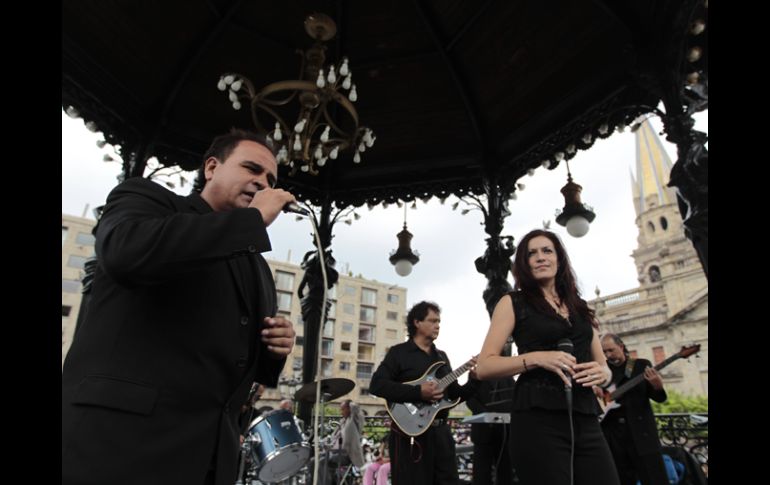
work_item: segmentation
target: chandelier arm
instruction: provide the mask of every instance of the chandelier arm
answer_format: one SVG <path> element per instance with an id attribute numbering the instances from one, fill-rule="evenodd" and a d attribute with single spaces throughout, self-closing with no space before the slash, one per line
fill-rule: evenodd
<path id="1" fill-rule="evenodd" d="M 291 132 L 285 122 L 274 110 L 269 107 L 264 105 L 253 99 L 252 104 L 252 118 L 255 125 L 256 126 L 266 132 L 268 131 L 263 127 L 258 118 L 256 114 L 256 108 L 260 108 L 265 111 L 269 114 L 277 121 L 281 124 L 282 130 L 287 133 L 291 133 Z M 288 139 L 286 144 L 289 145 Z"/>
<path id="2" fill-rule="evenodd" d="M 334 131 L 346 137 L 349 136 L 334 122 L 329 114 L 326 106 L 324 106 L 323 112 L 325 120 Z M 341 149 L 347 148 L 346 145 L 345 147 L 341 147 Z"/>
<path id="3" fill-rule="evenodd" d="M 274 100 L 268 99 L 268 96 L 281 91 L 293 91 L 291 96 L 295 96 L 300 91 L 314 92 L 318 89 L 315 84 L 309 81 L 293 80 L 286 80 L 272 83 L 266 86 L 258 93 L 254 96 L 263 104 L 267 104 L 275 106 L 281 106 L 289 101 L 281 100 Z"/>
<path id="4" fill-rule="evenodd" d="M 341 105 L 350 114 L 354 121 L 356 128 L 358 128 L 359 124 L 359 120 L 356 108 L 353 104 L 348 98 L 341 94 L 337 91 L 333 91 L 331 94 L 332 99 Z"/>
<path id="5" fill-rule="evenodd" d="M 307 128 L 306 127 L 307 138 L 307 142 L 309 143 L 318 127 L 320 126 L 318 122 L 322 114 L 322 110 L 316 110 L 312 120 L 311 119 Z"/>

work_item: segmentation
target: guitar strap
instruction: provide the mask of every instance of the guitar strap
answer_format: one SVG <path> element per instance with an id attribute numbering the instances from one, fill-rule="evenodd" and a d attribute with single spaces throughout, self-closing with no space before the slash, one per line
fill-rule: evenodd
<path id="1" fill-rule="evenodd" d="M 634 358 L 628 358 L 626 364 L 624 374 L 626 378 L 626 379 L 630 379 L 635 365 L 636 359 Z"/>

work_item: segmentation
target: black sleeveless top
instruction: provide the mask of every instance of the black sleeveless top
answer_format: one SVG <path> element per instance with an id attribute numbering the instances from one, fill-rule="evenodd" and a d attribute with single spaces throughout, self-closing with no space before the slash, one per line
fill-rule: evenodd
<path id="1" fill-rule="evenodd" d="M 529 352 L 557 350 L 557 342 L 564 338 L 570 339 L 574 346 L 574 354 L 578 363 L 586 362 L 591 360 L 590 348 L 593 335 L 593 329 L 590 323 L 579 315 L 570 315 L 571 326 L 564 318 L 544 314 L 527 302 L 523 292 L 509 292 L 512 299 L 515 313 L 515 322 L 513 337 L 519 355 Z M 512 409 L 516 411 L 529 410 L 535 408 L 551 410 L 566 410 L 564 383 L 558 375 L 548 370 L 536 368 L 520 374 L 514 387 Z M 597 416 L 601 411 L 592 389 L 573 382 L 573 412 Z"/>

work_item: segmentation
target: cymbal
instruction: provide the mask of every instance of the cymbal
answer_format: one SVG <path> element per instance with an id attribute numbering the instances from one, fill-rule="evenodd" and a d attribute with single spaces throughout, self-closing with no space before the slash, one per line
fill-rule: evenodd
<path id="1" fill-rule="evenodd" d="M 320 381 L 320 389 L 322 400 L 327 401 L 343 396 L 351 391 L 356 386 L 352 380 L 344 378 L 327 378 Z M 315 402 L 317 382 L 311 382 L 302 386 L 294 395 L 294 399 L 298 401 Z"/>

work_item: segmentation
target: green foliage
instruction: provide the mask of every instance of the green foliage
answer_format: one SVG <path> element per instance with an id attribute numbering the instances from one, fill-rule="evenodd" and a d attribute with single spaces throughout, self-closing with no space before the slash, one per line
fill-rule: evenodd
<path id="1" fill-rule="evenodd" d="M 652 407 L 654 414 L 683 413 L 699 413 L 708 412 L 708 398 L 705 396 L 686 396 L 675 391 L 667 391 L 667 399 L 664 403 L 651 402 Z"/>

